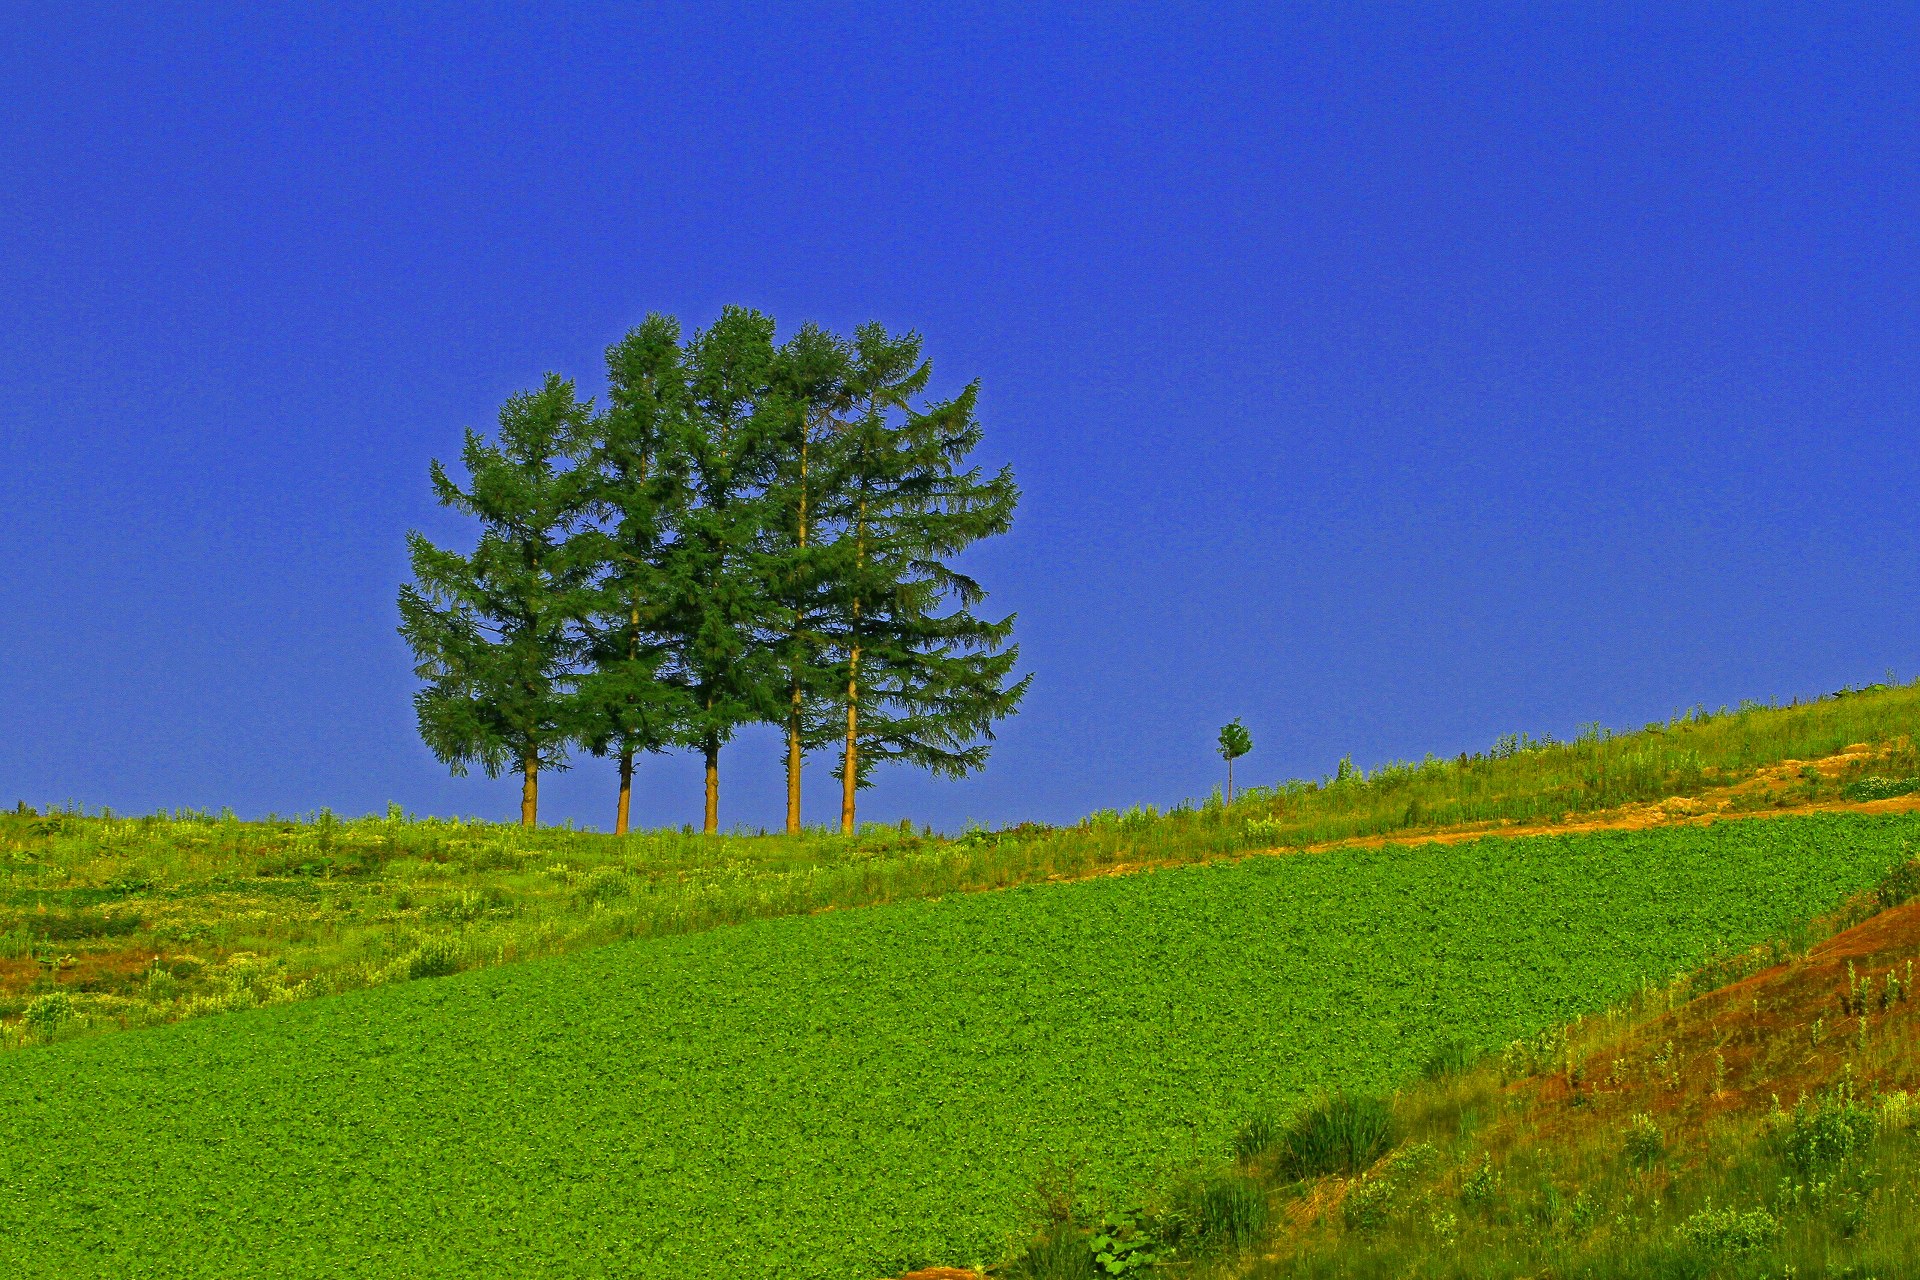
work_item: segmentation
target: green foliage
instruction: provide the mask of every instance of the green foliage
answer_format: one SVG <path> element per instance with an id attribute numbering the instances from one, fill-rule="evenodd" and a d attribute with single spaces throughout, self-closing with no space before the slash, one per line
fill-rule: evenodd
<path id="1" fill-rule="evenodd" d="M 1773 1138 L 1785 1165 L 1802 1178 L 1811 1178 L 1830 1171 L 1862 1153 L 1873 1141 L 1879 1120 L 1877 1110 L 1858 1099 L 1850 1081 L 1844 1081 L 1812 1098 L 1802 1098 L 1791 1112 L 1777 1112 L 1773 1118 Z"/>
<path id="2" fill-rule="evenodd" d="M 1920 896 L 1920 859 L 1908 859 L 1891 869 L 1876 887 L 1875 894 L 1876 900 L 1881 909 L 1890 909 Z"/>
<path id="3" fill-rule="evenodd" d="M 1222 758 L 1230 762 L 1247 754 L 1253 748 L 1250 735 L 1237 717 L 1220 730 L 1217 749 Z"/>
<path id="4" fill-rule="evenodd" d="M 1269 1204 L 1264 1186 L 1226 1169 L 1181 1182 L 1173 1193 L 1171 1209 L 1161 1226 L 1169 1245 L 1188 1255 L 1204 1254 L 1252 1245 L 1269 1219 Z"/>
<path id="5" fill-rule="evenodd" d="M 1355 1096 L 1342 1093 L 1318 1099 L 1296 1115 L 1280 1139 L 1281 1168 L 1288 1176 L 1300 1178 L 1364 1170 L 1393 1145 L 1395 1133 L 1391 1110 L 1383 1099 L 1364 1095 Z"/>
<path id="6" fill-rule="evenodd" d="M 1425 1079 L 1436 1080 L 1460 1074 L 1472 1068 L 1482 1058 L 1482 1051 L 1475 1045 L 1457 1036 L 1447 1036 L 1438 1043 L 1422 1065 L 1422 1074 Z"/>
<path id="7" fill-rule="evenodd" d="M 1424 1056 L 1408 1025 L 1455 1026 L 1478 1043 L 1502 1043 L 1630 995 L 1646 973 L 1671 973 L 1871 885 L 1920 822 L 1892 817 L 1721 824 L 1650 832 L 1280 857 L 745 924 L 300 1003 L 272 1005 L 264 971 L 231 988 L 232 1016 L 59 1044 L 0 1062 L 0 1147 L 10 1154 L 0 1212 L 0 1271 L 56 1276 L 160 1269 L 221 1275 L 382 1273 L 871 1276 L 899 1257 L 990 1260 L 1027 1217 L 1023 1197 L 1047 1155 L 1083 1162 L 1090 1201 L 1125 1205 L 1195 1148 L 1223 1150 L 1249 1111 L 1291 1112 L 1316 1085 L 1353 1100 L 1412 1077 Z M 1315 1146 L 1352 1165 L 1377 1144 L 1359 1124 Z M 114 1233 L 67 1229 L 88 1219 L 83 1203 L 117 1205 Z M 1205 1213 L 1228 1225 L 1258 1211 L 1218 1200 Z M 523 836 L 557 862 L 560 832 Z M 535 871 L 568 895 L 581 873 Z M 539 1232 L 502 1232 L 502 1221 L 539 1221 Z M 26 1137 L 60 1132 L 58 1148 Z"/>
<path id="8" fill-rule="evenodd" d="M 1746 1254 L 1754 1252 L 1777 1240 L 1783 1230 L 1780 1222 L 1764 1209 L 1736 1210 L 1730 1207 L 1715 1209 L 1710 1205 L 1691 1216 L 1676 1229 L 1682 1239 L 1706 1252 L 1720 1254 Z"/>
<path id="9" fill-rule="evenodd" d="M 29 1032 L 42 1037 L 51 1036 L 75 1016 L 74 1002 L 69 994 L 63 991 L 54 991 L 37 996 L 28 1005 L 22 1017 L 23 1024 Z"/>
<path id="10" fill-rule="evenodd" d="M 1143 1213 L 1137 1207 L 1105 1215 L 1088 1242 L 1095 1274 L 1101 1276 L 1120 1276 L 1137 1274 L 1150 1268 L 1162 1255 L 1163 1246 L 1153 1237 Z"/>
<path id="11" fill-rule="evenodd" d="M 457 775 L 476 762 L 492 777 L 513 766 L 529 775 L 564 763 L 567 744 L 577 732 L 564 684 L 581 648 L 572 624 L 586 609 L 592 561 L 577 534 L 588 500 L 584 475 L 563 466 L 565 450 L 591 416 L 591 406 L 576 400 L 573 383 L 550 373 L 539 391 L 512 395 L 500 411 L 497 444 L 468 430 L 462 455 L 470 486 L 460 489 L 437 460 L 429 468 L 437 499 L 480 521 L 478 544 L 468 556 L 435 546 L 417 531 L 407 536 L 414 580 L 400 590 L 401 633 L 416 656 L 415 674 L 424 682 L 414 699 L 422 740 Z"/>
<path id="12" fill-rule="evenodd" d="M 1648 1168 L 1659 1162 L 1665 1155 L 1665 1136 L 1657 1122 L 1648 1113 L 1636 1113 L 1630 1117 L 1623 1139 L 1623 1152 L 1630 1165 L 1640 1168 Z"/>
<path id="13" fill-rule="evenodd" d="M 1877 776 L 1868 776 L 1843 786 L 1842 793 L 1845 798 L 1857 801 L 1871 801 L 1898 797 L 1920 791 L 1920 777 L 1894 779 Z"/>

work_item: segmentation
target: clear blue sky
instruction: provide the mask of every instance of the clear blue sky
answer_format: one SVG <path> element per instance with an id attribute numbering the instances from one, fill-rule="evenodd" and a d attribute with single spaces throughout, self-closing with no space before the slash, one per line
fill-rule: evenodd
<path id="1" fill-rule="evenodd" d="M 413 735 L 409 658 L 394 629 L 408 528 L 457 541 L 462 525 L 431 503 L 426 466 L 550 368 L 599 389 L 601 350 L 651 309 L 701 325 L 729 301 L 844 328 L 870 318 L 923 332 L 942 387 L 981 380 L 986 462 L 1011 462 L 1026 495 L 1013 533 L 972 558 L 998 605 L 1015 611 L 1033 692 L 982 776 L 959 784 L 884 774 L 863 815 L 959 827 L 1201 795 L 1217 781 L 1216 729 L 1238 714 L 1256 739 L 1239 777 L 1256 782 L 1488 746 L 1502 732 L 1635 726 L 1689 704 L 1792 697 L 1920 670 L 1920 455 L 1920 20 L 1914 9 L 1571 5 L 1543 18 L 1473 6 L 1167 7 L 693 6 L 225 10 L 12 8 L 0 62 L 0 803 L 373 810 L 514 816 L 515 783 L 449 779 Z M 724 756 L 722 824 L 777 824 L 782 806 L 778 744 L 758 731 Z M 635 818 L 650 825 L 699 820 L 697 761 L 662 758 L 645 766 Z M 589 758 L 545 787 L 543 818 L 611 823 L 612 768 Z M 825 761 L 814 763 L 808 820 L 835 815 Z"/>

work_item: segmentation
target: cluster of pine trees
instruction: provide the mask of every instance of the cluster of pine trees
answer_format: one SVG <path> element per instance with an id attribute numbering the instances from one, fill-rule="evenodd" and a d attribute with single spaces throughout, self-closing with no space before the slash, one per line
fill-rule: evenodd
<path id="1" fill-rule="evenodd" d="M 600 409 L 557 374 L 502 406 L 497 441 L 466 432 L 463 489 L 436 460 L 429 471 L 438 500 L 480 522 L 477 547 L 464 555 L 409 534 L 414 581 L 400 588 L 401 632 L 417 657 L 415 706 L 424 743 L 458 775 L 477 763 L 492 777 L 514 768 L 522 775 L 522 823 L 535 824 L 539 771 L 564 766 L 573 747 L 618 761 L 617 833 L 627 831 L 635 757 L 681 747 L 705 757 L 705 831 L 718 830 L 718 753 L 741 726 L 771 722 L 786 731 L 787 831 L 800 831 L 801 764 L 808 752 L 837 743 L 842 830 L 854 829 L 856 793 L 879 763 L 901 762 L 957 778 L 984 765 L 995 722 L 1016 710 L 1031 677 L 1013 678 L 1012 618 L 981 617 L 982 587 L 952 564 L 963 547 L 1008 529 L 1019 496 L 1009 469 L 988 476 L 967 461 L 981 436 L 972 384 L 951 400 L 931 400 L 920 336 L 869 323 L 848 339 L 810 324 L 779 344 L 773 319 L 753 309 L 728 307 L 712 326 L 684 338 L 677 320 L 654 313 L 607 351 L 607 403 Z"/>

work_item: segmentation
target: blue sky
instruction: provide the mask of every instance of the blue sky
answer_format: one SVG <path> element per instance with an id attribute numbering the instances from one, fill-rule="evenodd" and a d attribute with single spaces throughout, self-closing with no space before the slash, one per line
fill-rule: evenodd
<path id="1" fill-rule="evenodd" d="M 1499 734 L 1635 726 L 1684 706 L 1795 697 L 1919 670 L 1915 431 L 1920 385 L 1920 20 L 1911 8 L 1557 6 L 1550 15 L 1465 6 L 827 7 L 651 7 L 15 9 L 0 61 L 0 802 L 311 811 L 515 815 L 514 782 L 450 778 L 414 737 L 408 655 L 394 630 L 408 528 L 456 542 L 462 525 L 432 504 L 425 469 L 549 368 L 599 389 L 601 350 L 652 309 L 703 325 L 729 301 L 845 329 L 870 318 L 923 332 L 941 388 L 980 379 L 985 463 L 1012 463 L 1025 495 L 1014 532 L 970 558 L 997 605 L 1016 612 L 1032 693 L 982 776 L 959 783 L 883 774 L 862 816 L 956 828 L 1203 795 L 1221 772 L 1211 739 L 1235 715 L 1255 736 L 1243 783 L 1487 747 Z M 724 756 L 722 824 L 776 825 L 783 810 L 778 742 L 754 730 Z M 699 821 L 697 760 L 648 761 L 635 803 L 639 823 Z M 612 768 L 589 758 L 543 788 L 543 819 L 611 823 Z M 814 762 L 808 820 L 837 815 L 825 760 Z"/>

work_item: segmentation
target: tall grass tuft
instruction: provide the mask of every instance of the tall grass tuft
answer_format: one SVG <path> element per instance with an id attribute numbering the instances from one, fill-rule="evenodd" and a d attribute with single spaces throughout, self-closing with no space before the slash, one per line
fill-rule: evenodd
<path id="1" fill-rule="evenodd" d="M 1387 1103 L 1376 1096 L 1339 1094 L 1319 1098 L 1296 1116 L 1280 1139 L 1280 1169 L 1287 1177 L 1304 1178 L 1334 1173 L 1353 1173 L 1367 1168 L 1394 1145 L 1396 1132 L 1392 1112 Z"/>

